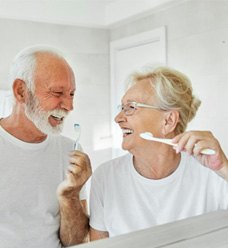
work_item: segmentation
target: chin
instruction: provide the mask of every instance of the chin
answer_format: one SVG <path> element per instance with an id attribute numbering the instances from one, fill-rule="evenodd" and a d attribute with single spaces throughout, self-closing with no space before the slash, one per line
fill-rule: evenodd
<path id="1" fill-rule="evenodd" d="M 126 151 L 129 151 L 130 147 L 129 144 L 125 144 L 123 141 L 122 145 L 122 149 Z"/>

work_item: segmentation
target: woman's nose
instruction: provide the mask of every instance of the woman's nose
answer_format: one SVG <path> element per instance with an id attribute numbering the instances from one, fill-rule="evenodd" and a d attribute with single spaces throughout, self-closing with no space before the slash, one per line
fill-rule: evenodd
<path id="1" fill-rule="evenodd" d="M 120 111 L 116 116 L 114 120 L 115 120 L 116 123 L 118 123 L 126 120 L 126 115 L 125 117 L 124 111 Z"/>

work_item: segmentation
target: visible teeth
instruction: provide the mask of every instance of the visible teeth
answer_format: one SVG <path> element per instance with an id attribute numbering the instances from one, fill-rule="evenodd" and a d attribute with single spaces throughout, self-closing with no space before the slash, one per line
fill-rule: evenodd
<path id="1" fill-rule="evenodd" d="M 62 120 L 64 118 L 62 116 L 54 115 L 52 115 L 55 119 Z"/>
<path id="2" fill-rule="evenodd" d="M 127 129 L 122 129 L 123 134 L 129 134 L 133 133 L 133 130 Z"/>

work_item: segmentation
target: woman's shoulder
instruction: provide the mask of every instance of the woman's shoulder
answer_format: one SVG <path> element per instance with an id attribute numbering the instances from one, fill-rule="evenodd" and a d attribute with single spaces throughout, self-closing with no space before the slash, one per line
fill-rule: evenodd
<path id="1" fill-rule="evenodd" d="M 131 162 L 132 160 L 132 155 L 130 154 L 126 154 L 121 156 L 107 161 L 103 163 L 96 168 L 95 173 L 111 173 L 109 172 L 116 173 L 121 172 L 126 169 Z"/>

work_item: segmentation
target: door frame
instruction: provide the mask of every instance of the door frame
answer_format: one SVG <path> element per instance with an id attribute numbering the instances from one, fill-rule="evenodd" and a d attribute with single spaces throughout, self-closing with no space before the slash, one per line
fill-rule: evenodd
<path id="1" fill-rule="evenodd" d="M 161 60 L 163 61 L 159 61 L 163 64 L 166 64 L 167 60 L 166 35 L 166 28 L 167 27 L 163 26 L 158 28 L 145 32 L 114 41 L 110 42 L 110 77 L 111 85 L 110 89 L 111 103 L 111 126 L 112 148 L 112 157 L 115 156 L 114 147 L 113 137 L 115 128 L 114 118 L 116 113 L 116 107 L 119 102 L 118 103 L 116 97 L 118 90 L 116 83 L 116 60 L 117 54 L 119 51 L 139 46 L 144 45 L 155 42 L 160 42 L 161 50 Z"/>

